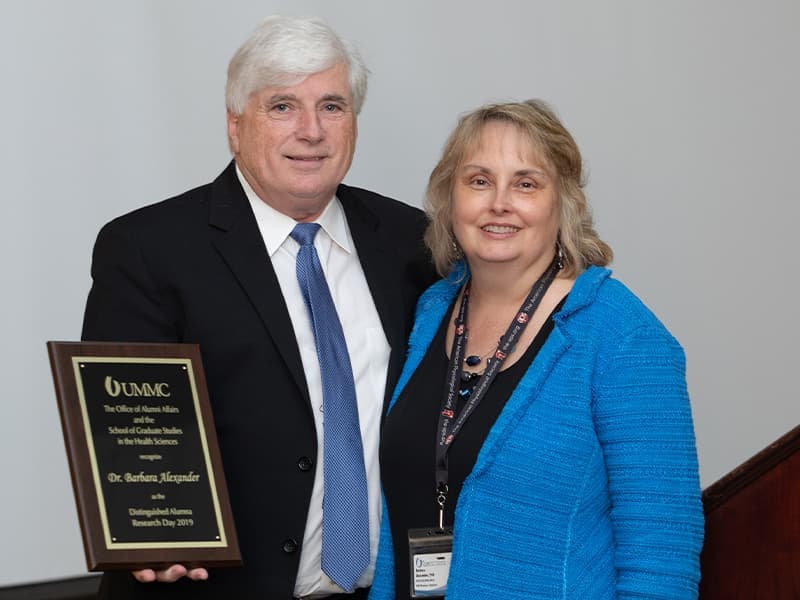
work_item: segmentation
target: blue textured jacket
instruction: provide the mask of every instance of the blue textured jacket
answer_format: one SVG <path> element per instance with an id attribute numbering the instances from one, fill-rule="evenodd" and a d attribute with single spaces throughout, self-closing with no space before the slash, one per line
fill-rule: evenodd
<path id="1" fill-rule="evenodd" d="M 681 347 L 660 322 L 623 284 L 611 278 L 608 270 L 591 266 L 577 279 L 562 310 L 555 315 L 553 331 L 503 409 L 481 449 L 473 471 L 465 481 L 455 510 L 454 543 L 447 599 L 571 599 L 658 598 L 666 600 L 697 598 L 703 519 L 693 427 L 685 380 L 685 359 Z M 420 299 L 406 363 L 390 408 L 426 353 L 459 288 L 452 278 L 435 283 Z M 384 503 L 384 518 L 371 600 L 394 599 L 393 547 Z"/>

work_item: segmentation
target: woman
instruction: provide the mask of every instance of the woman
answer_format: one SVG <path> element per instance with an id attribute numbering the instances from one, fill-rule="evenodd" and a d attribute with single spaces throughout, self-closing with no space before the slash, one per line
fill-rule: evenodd
<path id="1" fill-rule="evenodd" d="M 431 221 L 426 237 L 442 279 L 420 298 L 407 361 L 386 418 L 380 453 L 386 509 L 371 600 L 439 595 L 446 580 L 446 598 L 550 598 L 601 599 L 637 597 L 676 599 L 696 597 L 703 523 L 692 420 L 685 382 L 685 360 L 680 346 L 650 311 L 604 267 L 612 258 L 611 249 L 596 235 L 583 191 L 581 155 L 573 139 L 546 104 L 533 101 L 485 106 L 461 118 L 428 182 L 427 208 Z M 451 556 L 446 533 L 453 529 Z"/>

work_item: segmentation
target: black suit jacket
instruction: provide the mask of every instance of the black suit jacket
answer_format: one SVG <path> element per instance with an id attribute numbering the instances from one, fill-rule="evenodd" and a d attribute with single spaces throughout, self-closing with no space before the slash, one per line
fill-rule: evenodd
<path id="1" fill-rule="evenodd" d="M 231 164 L 213 183 L 115 219 L 101 230 L 93 252 L 92 281 L 81 338 L 93 341 L 138 341 L 199 343 L 244 565 L 243 568 L 211 570 L 209 581 L 138 585 L 129 573 L 105 574 L 101 588 L 101 598 L 288 598 L 292 596 L 313 482 L 317 450 L 315 428 L 300 356 L 286 305 L 252 211 Z M 369 191 L 342 185 L 337 191 L 391 350 L 386 396 L 390 394 L 402 364 L 417 297 L 435 278 L 421 239 L 426 220 L 421 211 Z"/>

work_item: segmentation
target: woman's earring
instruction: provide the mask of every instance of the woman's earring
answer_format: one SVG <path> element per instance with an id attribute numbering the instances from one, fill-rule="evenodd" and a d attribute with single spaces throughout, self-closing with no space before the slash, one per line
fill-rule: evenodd
<path id="1" fill-rule="evenodd" d="M 558 261 L 557 265 L 559 270 L 564 268 L 564 255 L 562 247 L 560 243 L 561 242 L 557 242 L 556 249 L 557 247 L 557 257 Z"/>
<path id="2" fill-rule="evenodd" d="M 452 247 L 452 251 L 454 255 L 457 260 L 463 258 L 463 252 L 459 245 L 458 244 L 454 238 L 451 242 Z"/>

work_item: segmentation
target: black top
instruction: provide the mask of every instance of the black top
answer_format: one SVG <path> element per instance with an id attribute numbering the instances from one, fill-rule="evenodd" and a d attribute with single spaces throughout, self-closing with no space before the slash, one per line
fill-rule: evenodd
<path id="1" fill-rule="evenodd" d="M 447 327 L 450 321 L 450 308 L 428 351 L 385 420 L 380 448 L 381 479 L 389 514 L 395 557 L 396 596 L 398 600 L 409 597 L 408 530 L 412 528 L 433 528 L 438 526 L 439 507 L 436 503 L 435 453 L 438 419 L 445 390 L 445 381 L 450 361 L 445 351 Z M 563 305 L 563 299 L 553 311 L 521 358 L 508 368 L 499 372 L 481 401 L 467 420 L 448 451 L 449 489 L 444 515 L 444 527 L 452 526 L 454 509 L 464 480 L 471 472 L 483 443 L 506 402 L 542 347 L 553 327 L 552 317 Z M 458 397 L 457 414 L 465 404 L 465 397 Z M 477 381 L 477 377 L 465 385 L 472 388 Z"/>

